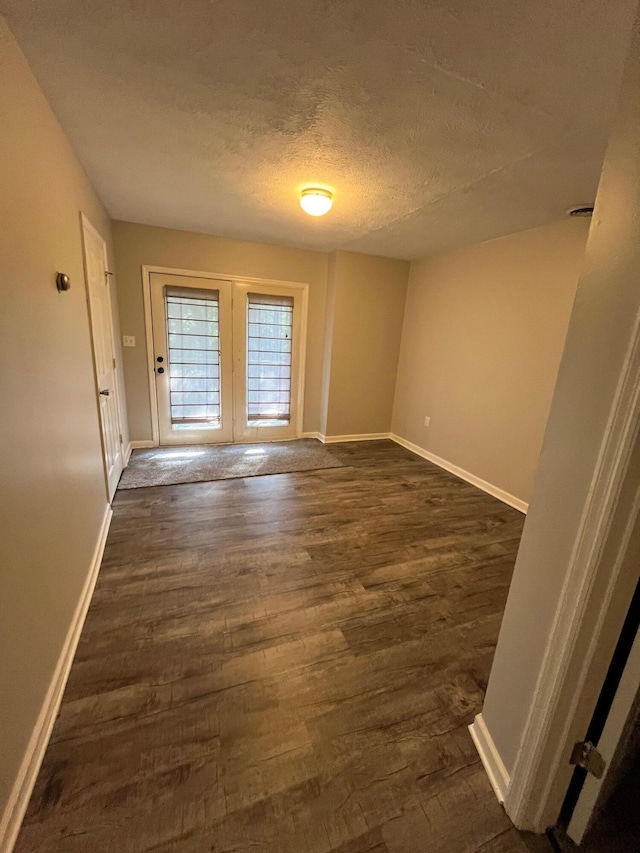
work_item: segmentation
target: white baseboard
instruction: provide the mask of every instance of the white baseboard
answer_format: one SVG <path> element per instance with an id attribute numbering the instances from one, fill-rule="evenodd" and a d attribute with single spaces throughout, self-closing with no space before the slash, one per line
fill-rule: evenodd
<path id="1" fill-rule="evenodd" d="M 129 463 L 133 447 L 131 442 L 129 442 L 125 450 L 123 462 L 123 468 L 126 468 Z"/>
<path id="2" fill-rule="evenodd" d="M 521 512 L 526 514 L 528 507 L 528 503 L 446 460 L 391 432 L 389 437 L 404 448 L 429 461 L 480 489 Z"/>
<path id="3" fill-rule="evenodd" d="M 325 436 L 320 434 L 320 439 L 325 443 L 354 442 L 359 441 L 365 441 L 389 439 L 391 435 L 387 432 L 385 433 L 357 434 Z"/>
<path id="4" fill-rule="evenodd" d="M 305 432 L 301 434 L 301 438 L 311 438 L 316 439 L 324 443 L 350 442 L 386 439 L 390 439 L 390 433 L 355 434 L 327 436 L 319 432 Z"/>
<path id="5" fill-rule="evenodd" d="M 11 853 L 16 841 L 58 712 L 77 646 L 96 583 L 112 516 L 112 509 L 107 505 L 87 577 L 42 707 L 29 742 L 18 776 L 13 786 L 7 805 L 0 821 L 0 853 Z"/>
<path id="6" fill-rule="evenodd" d="M 478 714 L 469 728 L 470 733 L 490 782 L 499 802 L 503 804 L 509 788 L 510 778 L 483 719 L 482 714 Z"/>
<path id="7" fill-rule="evenodd" d="M 156 447 L 158 445 L 152 440 L 139 440 L 137 441 L 131 441 L 129 444 L 132 450 L 135 449 L 143 449 Z"/>

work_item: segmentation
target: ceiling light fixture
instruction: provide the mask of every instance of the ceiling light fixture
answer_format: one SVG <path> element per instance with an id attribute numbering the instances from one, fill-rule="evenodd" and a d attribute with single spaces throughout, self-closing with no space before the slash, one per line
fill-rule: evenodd
<path id="1" fill-rule="evenodd" d="M 318 217 L 324 215 L 331 209 L 333 202 L 332 197 L 332 193 L 328 190 L 320 188 L 308 188 L 301 191 L 300 204 L 303 210 L 309 215 Z"/>

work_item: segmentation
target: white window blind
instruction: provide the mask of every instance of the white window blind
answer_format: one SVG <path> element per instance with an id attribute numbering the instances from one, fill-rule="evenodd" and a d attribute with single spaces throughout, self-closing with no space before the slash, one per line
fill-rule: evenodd
<path id="1" fill-rule="evenodd" d="M 170 392 L 170 412 L 172 428 L 177 429 L 212 427 L 221 424 L 220 384 L 219 291 L 165 287 L 166 318 L 168 339 L 168 365 Z"/>
<path id="2" fill-rule="evenodd" d="M 248 298 L 247 333 L 247 426 L 288 425 L 291 417 L 291 370 L 292 364 L 293 298 L 249 293 Z"/>

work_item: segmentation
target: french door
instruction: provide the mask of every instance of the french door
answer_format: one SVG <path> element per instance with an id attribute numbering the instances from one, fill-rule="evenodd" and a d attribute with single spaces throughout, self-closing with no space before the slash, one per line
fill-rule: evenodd
<path id="1" fill-rule="evenodd" d="M 153 272 L 150 276 L 154 369 L 157 402 L 159 443 L 165 445 L 273 440 L 295 438 L 298 433 L 303 324 L 303 289 L 295 286 L 272 286 Z"/>
<path id="2" fill-rule="evenodd" d="M 241 283 L 234 283 L 233 292 L 234 399 L 234 441 L 253 441 L 295 438 L 297 434 L 302 327 L 301 290 Z"/>

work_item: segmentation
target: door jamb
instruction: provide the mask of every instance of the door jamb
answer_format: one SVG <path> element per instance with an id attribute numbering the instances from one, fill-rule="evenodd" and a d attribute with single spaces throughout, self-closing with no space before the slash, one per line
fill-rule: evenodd
<path id="1" fill-rule="evenodd" d="M 625 559 L 633 530 L 640 512 L 640 482 L 633 498 L 630 494 L 622 523 L 623 529 L 614 558 L 605 559 L 605 549 L 620 497 L 631 471 L 630 460 L 640 438 L 640 313 L 636 319 L 592 481 L 592 487 L 584 509 L 522 740 L 517 754 L 504 804 L 506 812 L 517 827 L 542 833 L 557 820 L 572 772 L 569 759 L 573 738 L 580 739 L 592 715 L 611 656 L 602 654 L 609 637 L 613 636 L 615 646 L 635 584 L 631 589 L 625 606 L 629 574 Z M 585 637 L 585 617 L 590 613 L 591 629 Z"/>
<path id="2" fill-rule="evenodd" d="M 159 447 L 158 401 L 155 380 L 155 366 L 153 340 L 151 305 L 151 273 L 167 274 L 208 279 L 220 279 L 228 281 L 249 284 L 293 287 L 302 291 L 302 312 L 300 354 L 300 377 L 298 399 L 298 415 L 296 423 L 296 438 L 301 437 L 303 429 L 303 413 L 307 340 L 308 300 L 309 283 L 234 275 L 227 273 L 207 272 L 144 264 L 141 268 L 144 308 L 145 337 L 147 357 L 148 384 L 153 447 Z"/>

